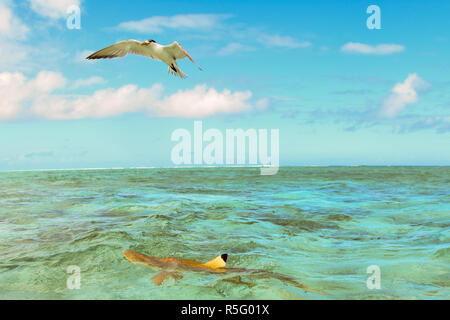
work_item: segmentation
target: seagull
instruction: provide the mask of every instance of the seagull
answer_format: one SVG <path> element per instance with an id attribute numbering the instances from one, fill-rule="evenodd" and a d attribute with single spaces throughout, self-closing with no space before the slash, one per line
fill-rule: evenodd
<path id="1" fill-rule="evenodd" d="M 179 68 L 176 62 L 176 60 L 188 57 L 191 62 L 195 64 L 194 60 L 190 56 L 180 44 L 176 41 L 169 45 L 165 46 L 157 43 L 153 40 L 147 40 L 143 42 L 131 39 L 129 40 L 122 41 L 102 49 L 90 55 L 85 59 L 99 59 L 123 57 L 130 53 L 147 57 L 164 62 L 169 66 L 168 72 L 185 79 L 187 76 Z M 201 70 L 201 67 L 196 66 Z"/>

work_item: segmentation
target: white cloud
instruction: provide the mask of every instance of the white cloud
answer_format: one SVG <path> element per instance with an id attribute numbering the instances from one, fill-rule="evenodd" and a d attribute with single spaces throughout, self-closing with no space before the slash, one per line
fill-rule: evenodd
<path id="1" fill-rule="evenodd" d="M 269 99 L 267 98 L 262 98 L 257 101 L 256 100 L 255 106 L 256 110 L 261 111 L 266 110 L 269 104 Z"/>
<path id="2" fill-rule="evenodd" d="M 26 37 L 29 32 L 29 28 L 24 24 L 22 22 L 19 18 L 15 16 L 10 7 L 10 1 L 6 1 L 0 4 L 0 36 L 7 38 L 12 38 L 21 40 L 26 38 Z"/>
<path id="3" fill-rule="evenodd" d="M 0 120 L 8 120 L 18 117 L 24 110 L 24 102 L 25 102 L 34 97 L 39 97 L 44 96 L 53 91 L 64 86 L 66 81 L 60 74 L 54 72 L 42 71 L 37 75 L 35 79 L 27 81 L 26 77 L 21 73 L 18 72 L 14 73 L 6 72 L 0 73 L 0 95 L 3 99 L 0 99 Z"/>
<path id="4" fill-rule="evenodd" d="M 89 78 L 83 79 L 79 79 L 74 82 L 72 86 L 72 89 L 76 89 L 76 88 L 94 85 L 98 84 L 102 84 L 106 82 L 106 80 L 101 77 L 97 76 L 94 76 Z"/>
<path id="5" fill-rule="evenodd" d="M 380 112 L 382 116 L 389 117 L 393 117 L 395 116 L 404 109 L 406 105 L 415 103 L 419 100 L 418 91 L 424 90 L 428 88 L 430 85 L 415 73 L 409 75 L 404 81 L 396 84 L 391 91 L 391 92 L 385 99 L 381 108 Z"/>
<path id="6" fill-rule="evenodd" d="M 44 118 L 57 120 L 70 119 L 94 118 L 114 116 L 129 112 L 135 112 L 144 108 L 146 101 L 153 101 L 156 88 L 144 89 L 140 89 L 133 85 L 126 85 L 118 89 L 114 89 L 110 88 L 96 91 L 91 95 L 84 95 L 74 98 L 56 94 L 39 97 L 32 102 L 31 111 L 38 116 Z"/>
<path id="7" fill-rule="evenodd" d="M 341 51 L 348 53 L 368 54 L 371 55 L 386 55 L 401 52 L 405 50 L 404 46 L 396 44 L 381 44 L 374 46 L 369 45 L 361 43 L 353 42 L 349 42 L 341 47 Z"/>
<path id="8" fill-rule="evenodd" d="M 289 36 L 272 35 L 262 34 L 257 39 L 257 41 L 269 47 L 281 47 L 296 48 L 300 48 L 298 47 L 304 48 L 308 47 L 312 45 L 310 42 L 306 41 L 300 42 Z"/>
<path id="9" fill-rule="evenodd" d="M 5 72 L 0 74 L 0 95 L 3 99 L 0 99 L 0 120 L 5 120 L 13 118 L 20 112 L 22 107 L 21 102 L 27 97 L 28 93 L 21 89 L 25 86 L 26 80 L 24 75 L 20 73 L 11 73 Z"/>
<path id="10" fill-rule="evenodd" d="M 8 70 L 12 71 L 16 71 L 20 67 L 24 67 L 24 63 L 29 57 L 31 49 L 27 46 L 8 39 L 0 39 L 0 69 L 4 71 Z"/>
<path id="11" fill-rule="evenodd" d="M 414 123 L 406 129 L 411 131 L 425 129 L 435 129 L 437 133 L 445 133 L 450 132 L 450 116 L 429 116 L 431 117 L 426 117 Z"/>
<path id="12" fill-rule="evenodd" d="M 74 5 L 79 6 L 81 5 L 81 0 L 29 0 L 32 10 L 33 10 L 40 15 L 46 17 L 56 19 L 65 17 L 67 14 L 67 10 L 70 6 Z"/>
<path id="13" fill-rule="evenodd" d="M 160 33 L 164 31 L 164 29 L 188 29 L 192 30 L 194 29 L 198 30 L 211 29 L 220 25 L 220 22 L 224 19 L 230 17 L 229 15 L 211 14 L 180 14 L 182 15 L 166 16 L 155 16 L 136 21 L 131 21 L 120 23 L 117 27 L 118 29 L 142 33 Z"/>
<path id="14" fill-rule="evenodd" d="M 235 53 L 252 51 L 256 49 L 253 47 L 241 44 L 241 43 L 234 42 L 228 44 L 224 47 L 220 49 L 219 50 L 217 53 L 219 56 L 223 56 L 230 55 Z"/>
<path id="15" fill-rule="evenodd" d="M 213 88 L 209 88 L 205 85 L 197 85 L 193 90 L 180 91 L 170 96 L 157 100 L 148 109 L 149 113 L 157 116 L 170 117 L 182 117 L 189 118 L 210 116 L 216 114 L 230 114 L 245 111 L 251 109 L 248 100 L 252 95 L 251 91 L 237 92 L 233 93 L 226 89 L 220 92 Z"/>
<path id="16" fill-rule="evenodd" d="M 131 84 L 123 86 L 117 89 L 111 88 L 96 91 L 90 95 L 84 95 L 70 96 L 54 92 L 58 89 L 66 88 L 67 81 L 60 73 L 41 71 L 35 78 L 29 80 L 21 73 L 0 73 L 0 96 L 4 97 L 0 102 L 0 120 L 7 120 L 26 117 L 39 117 L 49 119 L 74 119 L 116 116 L 121 114 L 133 112 L 143 112 L 151 116 L 162 117 L 204 117 L 216 114 L 232 114 L 249 110 L 253 107 L 248 100 L 252 97 L 251 91 L 233 92 L 226 89 L 221 92 L 203 85 L 198 85 L 192 89 L 181 90 L 171 95 L 165 95 L 162 85 L 156 84 L 149 88 L 141 88 Z M 256 102 L 255 107 L 260 109 L 267 104 L 263 100 Z M 86 82 L 93 81 L 90 77 Z"/>
<path id="17" fill-rule="evenodd" d="M 42 71 L 38 73 L 35 79 L 28 81 L 28 85 L 32 91 L 33 95 L 35 92 L 42 93 L 50 93 L 57 89 L 65 87 L 67 80 L 60 73 L 48 71 Z"/>
<path id="18" fill-rule="evenodd" d="M 1 0 L 0 7 L 0 70 L 5 71 L 15 71 L 19 68 L 24 70 L 24 63 L 30 55 L 31 47 L 24 44 L 21 41 L 26 39 L 30 30 L 13 12 L 13 3 L 9 0 Z"/>

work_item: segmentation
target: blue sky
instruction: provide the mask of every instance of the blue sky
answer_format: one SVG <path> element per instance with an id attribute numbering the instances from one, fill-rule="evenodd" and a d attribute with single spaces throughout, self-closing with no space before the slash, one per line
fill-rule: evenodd
<path id="1" fill-rule="evenodd" d="M 309 1 L 201 1 L 177 2 L 173 1 L 5 0 L 0 5 L 0 138 L 0 170 L 63 168 L 157 166 L 171 167 L 170 154 L 175 143 L 169 139 L 176 128 L 193 129 L 194 120 L 202 120 L 204 128 L 231 129 L 280 129 L 280 164 L 285 165 L 450 165 L 450 42 L 449 1 Z M 89 62 L 83 59 L 87 54 L 124 39 L 153 39 L 164 45 L 178 40 L 204 70 L 199 72 L 186 58 L 177 64 L 190 77 L 183 80 L 167 74 L 167 65 L 138 56 L 128 56 L 122 59 Z M 72 3 L 81 7 L 81 30 L 66 28 L 66 10 Z M 381 30 L 368 30 L 366 8 L 373 3 L 381 8 Z"/>

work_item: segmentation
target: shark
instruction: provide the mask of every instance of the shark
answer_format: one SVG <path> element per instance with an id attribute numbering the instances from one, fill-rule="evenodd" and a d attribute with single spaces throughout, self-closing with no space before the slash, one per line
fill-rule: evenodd
<path id="1" fill-rule="evenodd" d="M 232 283 L 248 284 L 251 285 L 253 284 L 241 280 L 240 274 L 246 275 L 250 278 L 259 279 L 273 278 L 308 292 L 324 295 L 327 295 L 324 292 L 310 288 L 300 283 L 294 278 L 289 276 L 260 269 L 232 268 L 226 268 L 228 256 L 228 254 L 222 254 L 211 260 L 204 263 L 192 260 L 173 257 L 166 257 L 164 258 L 148 256 L 133 250 L 125 250 L 123 253 L 126 259 L 133 263 L 144 265 L 158 271 L 160 271 L 151 278 L 155 285 L 159 286 L 163 284 L 167 279 L 172 278 L 176 280 L 183 279 L 183 271 L 216 274 L 231 274 L 235 276 L 225 280 Z"/>

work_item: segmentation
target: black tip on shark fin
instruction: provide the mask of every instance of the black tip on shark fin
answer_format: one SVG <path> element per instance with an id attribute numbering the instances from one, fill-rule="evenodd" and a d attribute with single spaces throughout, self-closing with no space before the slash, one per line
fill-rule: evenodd
<path id="1" fill-rule="evenodd" d="M 218 269 L 219 268 L 224 268 L 226 265 L 226 263 L 228 256 L 227 254 L 223 254 L 218 256 L 212 260 L 203 264 L 205 266 L 208 268 Z"/>

